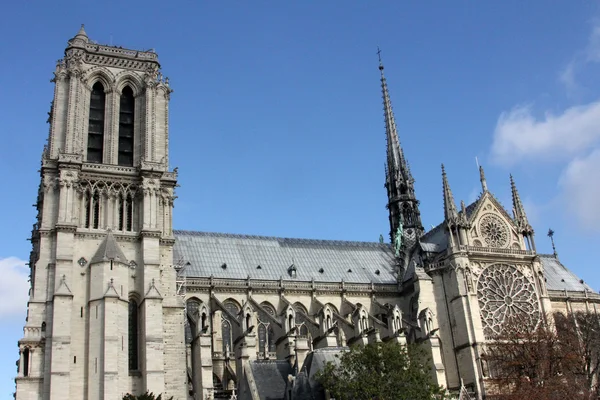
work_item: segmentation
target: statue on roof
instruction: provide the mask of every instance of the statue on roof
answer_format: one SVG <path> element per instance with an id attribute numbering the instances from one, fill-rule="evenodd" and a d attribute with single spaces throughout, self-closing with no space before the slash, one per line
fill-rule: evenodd
<path id="1" fill-rule="evenodd" d="M 398 228 L 395 237 L 394 242 L 395 240 L 395 256 L 399 258 L 400 253 L 400 249 L 402 244 L 403 228 L 402 220 L 400 219 Z"/>

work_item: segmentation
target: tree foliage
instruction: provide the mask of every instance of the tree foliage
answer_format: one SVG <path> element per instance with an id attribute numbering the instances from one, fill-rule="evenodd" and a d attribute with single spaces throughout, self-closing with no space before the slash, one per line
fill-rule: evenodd
<path id="1" fill-rule="evenodd" d="M 157 396 L 156 396 L 151 392 L 147 392 L 139 396 L 137 396 L 130 394 L 126 394 L 123 398 L 122 400 L 163 400 L 162 397 L 162 393 Z M 168 399 L 163 399 L 166 400 L 173 400 L 173 396 Z"/>
<path id="2" fill-rule="evenodd" d="M 320 371 L 316 375 L 317 381 L 337 400 L 420 400 L 443 399 L 445 391 L 434 383 L 432 379 L 430 361 L 422 349 L 413 345 L 406 346 L 390 343 L 375 343 L 362 347 L 356 346 L 339 356 L 339 364 L 329 363 Z"/>
<path id="3" fill-rule="evenodd" d="M 529 400 L 546 399 L 562 399 L 581 400 L 596 399 L 598 395 L 598 383 L 600 347 L 600 319 L 597 314 L 580 312 L 568 316 L 558 313 L 553 316 L 547 316 L 534 328 L 522 322 L 517 316 L 506 322 L 502 332 L 487 345 L 487 350 L 483 359 L 488 376 L 493 384 L 493 391 L 498 394 L 489 397 L 508 400 L 525 398 Z"/>

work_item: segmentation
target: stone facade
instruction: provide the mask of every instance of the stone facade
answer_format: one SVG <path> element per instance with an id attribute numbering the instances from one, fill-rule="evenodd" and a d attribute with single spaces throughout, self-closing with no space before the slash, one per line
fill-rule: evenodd
<path id="1" fill-rule="evenodd" d="M 598 309 L 600 297 L 562 265 L 556 256 L 536 253 L 534 235 L 512 178 L 513 212 L 511 216 L 489 191 L 481 168 L 482 195 L 472 204 L 456 206 L 446 174 L 442 167 L 444 222 L 426 233 L 423 229 L 413 179 L 400 144 L 382 63 L 380 67 L 387 142 L 386 182 L 391 244 L 308 240 L 177 231 L 172 228 L 172 212 L 177 173 L 168 170 L 169 140 L 168 106 L 171 90 L 167 79 L 163 79 L 156 54 L 91 43 L 83 27 L 67 45 L 64 59 L 57 63 L 48 143 L 43 152 L 37 221 L 32 231 L 31 289 L 24 335 L 20 342 L 16 396 L 18 400 L 119 399 L 126 393 L 140 394 L 148 390 L 176 400 L 229 398 L 237 388 L 240 399 L 282 398 L 302 391 L 293 385 L 314 385 L 305 367 L 318 364 L 346 346 L 382 341 L 422 342 L 432 358 L 434 380 L 447 388 L 458 389 L 462 382 L 479 398 L 485 397 L 488 372 L 482 360 L 486 342 L 502 326 L 503 318 L 512 311 L 526 312 L 534 323 L 546 313 Z M 299 379 L 284 380 L 288 372 Z"/>

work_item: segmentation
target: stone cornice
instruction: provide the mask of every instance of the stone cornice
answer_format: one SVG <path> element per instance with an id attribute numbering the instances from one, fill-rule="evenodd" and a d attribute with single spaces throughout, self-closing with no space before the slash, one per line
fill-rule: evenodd
<path id="1" fill-rule="evenodd" d="M 132 177 L 136 177 L 138 174 L 138 169 L 134 167 L 130 167 L 114 165 L 103 164 L 95 163 L 84 163 L 82 167 L 82 172 L 88 172 L 92 174 L 97 173 L 104 174 L 119 175 Z"/>
<path id="2" fill-rule="evenodd" d="M 302 282 L 283 280 L 267 280 L 212 278 L 192 278 L 188 277 L 186 280 L 186 289 L 190 292 L 200 292 L 213 290 L 220 291 L 243 292 L 250 290 L 255 293 L 277 293 L 283 291 L 286 293 L 308 294 L 316 293 L 317 295 L 324 294 L 340 295 L 343 293 L 354 296 L 370 296 L 373 294 L 388 295 L 397 295 L 398 291 L 398 284 L 372 284 L 337 282 L 318 282 L 302 281 Z"/>
<path id="3" fill-rule="evenodd" d="M 548 296 L 551 301 L 556 301 L 585 302 L 591 302 L 600 304 L 600 294 L 594 292 L 584 291 L 578 291 L 556 290 L 548 290 Z"/>

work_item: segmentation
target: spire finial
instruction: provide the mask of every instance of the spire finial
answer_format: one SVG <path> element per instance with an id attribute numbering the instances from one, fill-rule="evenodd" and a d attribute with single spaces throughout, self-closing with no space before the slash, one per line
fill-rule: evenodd
<path id="1" fill-rule="evenodd" d="M 554 257 L 558 259 L 558 254 L 556 250 L 555 243 L 553 238 L 554 234 L 554 232 L 550 227 L 547 234 L 548 237 L 550 237 L 553 250 L 553 253 Z"/>
<path id="2" fill-rule="evenodd" d="M 448 182 L 447 177 L 445 170 L 444 164 L 441 165 L 442 171 L 443 188 L 444 210 L 445 218 L 446 222 L 453 224 L 457 222 L 458 214 L 452 193 Z"/>
<path id="3" fill-rule="evenodd" d="M 382 71 L 383 71 L 384 67 L 382 61 L 381 55 L 381 51 L 378 45 L 377 49 L 377 53 L 379 62 L 379 70 Z"/>
<path id="4" fill-rule="evenodd" d="M 75 37 L 79 37 L 83 39 L 83 38 L 87 39 L 88 37 L 84 27 L 84 24 L 81 24 L 81 26 L 79 30 L 75 36 Z"/>
<path id="5" fill-rule="evenodd" d="M 512 196 L 513 206 L 513 210 L 514 218 L 520 230 L 524 233 L 531 233 L 532 229 L 528 221 L 524 207 L 521 200 L 512 174 L 510 174 L 510 180 Z"/>
<path id="6" fill-rule="evenodd" d="M 484 193 L 488 191 L 487 184 L 484 172 L 483 166 L 480 165 L 479 168 L 480 177 L 480 181 L 482 186 L 482 189 Z"/>

